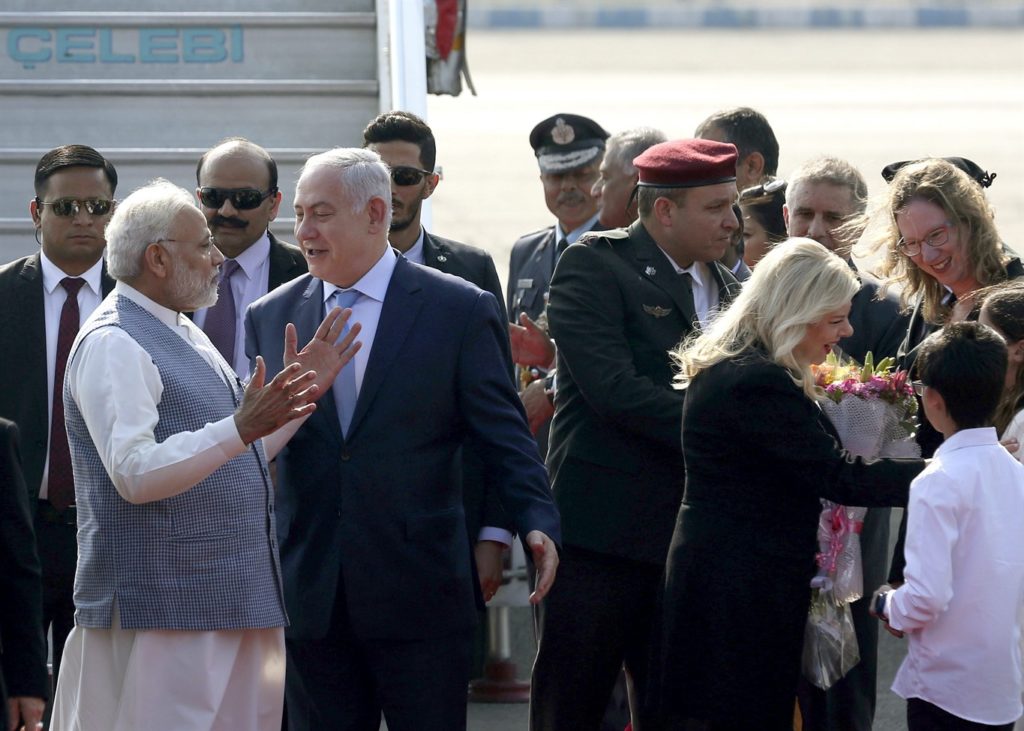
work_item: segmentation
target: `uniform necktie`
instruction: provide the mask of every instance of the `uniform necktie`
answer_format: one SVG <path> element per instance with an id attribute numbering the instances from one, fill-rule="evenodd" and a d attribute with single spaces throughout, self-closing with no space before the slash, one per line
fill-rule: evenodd
<path id="1" fill-rule="evenodd" d="M 556 258 L 561 256 L 562 254 L 569 245 L 569 243 L 566 238 L 562 238 L 557 242 L 556 249 Z"/>
<path id="2" fill-rule="evenodd" d="M 212 343 L 222 355 L 229 365 L 234 366 L 234 359 L 237 324 L 237 316 L 234 295 L 230 280 L 240 269 L 239 263 L 232 259 L 225 259 L 221 268 L 221 276 L 218 286 L 218 299 L 214 306 L 207 311 L 203 329 Z"/>
<path id="3" fill-rule="evenodd" d="M 77 294 L 86 281 L 79 278 L 66 277 L 60 283 L 67 293 L 60 315 L 56 351 L 52 405 L 47 488 L 47 499 L 58 510 L 64 510 L 75 503 L 74 478 L 65 422 L 63 391 L 65 372 L 70 349 L 79 330 L 80 312 Z"/>
<path id="4" fill-rule="evenodd" d="M 334 395 L 336 408 L 343 436 L 347 437 L 351 423 L 357 398 L 357 393 L 355 369 L 355 359 L 353 358 L 342 368 L 334 383 Z M 330 307 L 338 307 L 342 309 L 351 308 L 361 295 L 357 289 L 336 290 L 332 296 L 333 302 Z M 345 326 L 339 339 L 343 338 L 349 331 L 350 320 Z"/>

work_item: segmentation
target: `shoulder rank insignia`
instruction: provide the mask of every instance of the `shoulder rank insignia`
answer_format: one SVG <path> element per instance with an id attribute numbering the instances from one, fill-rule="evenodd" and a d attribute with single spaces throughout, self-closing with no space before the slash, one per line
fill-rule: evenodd
<path id="1" fill-rule="evenodd" d="M 672 310 L 669 308 L 664 308 L 660 306 L 643 305 L 643 310 L 650 315 L 657 318 L 661 318 L 670 314 Z"/>

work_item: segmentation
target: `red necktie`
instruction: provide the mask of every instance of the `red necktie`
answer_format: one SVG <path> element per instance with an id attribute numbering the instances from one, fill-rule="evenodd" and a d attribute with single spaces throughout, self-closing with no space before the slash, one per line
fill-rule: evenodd
<path id="1" fill-rule="evenodd" d="M 79 290 L 86 282 L 80 278 L 65 277 L 60 283 L 65 289 L 67 296 L 60 315 L 55 362 L 51 428 L 49 446 L 49 462 L 47 488 L 49 501 L 57 510 L 64 510 L 75 502 L 75 487 L 66 429 L 63 390 L 65 372 L 70 349 L 79 330 L 80 314 L 77 296 Z"/>

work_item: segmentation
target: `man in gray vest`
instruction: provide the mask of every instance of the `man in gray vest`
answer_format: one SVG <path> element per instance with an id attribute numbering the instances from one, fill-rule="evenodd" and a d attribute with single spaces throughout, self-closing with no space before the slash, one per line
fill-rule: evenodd
<path id="1" fill-rule="evenodd" d="M 315 407 L 319 376 L 332 378 L 357 348 L 348 348 L 358 328 L 334 345 L 346 322 L 335 309 L 301 354 L 296 353 L 293 327 L 285 338 L 286 367 L 267 384 L 261 357 L 246 388 L 204 333 L 182 314 L 215 303 L 222 255 L 215 246 L 206 221 L 185 189 L 157 180 L 126 198 L 108 225 L 107 265 L 117 287 L 83 326 L 71 350 L 64 391 L 66 420 L 76 481 L 80 549 L 75 585 L 76 625 L 67 642 L 51 728 L 236 730 L 279 731 L 283 698 L 285 612 L 276 539 L 274 498 L 266 464 Z"/>

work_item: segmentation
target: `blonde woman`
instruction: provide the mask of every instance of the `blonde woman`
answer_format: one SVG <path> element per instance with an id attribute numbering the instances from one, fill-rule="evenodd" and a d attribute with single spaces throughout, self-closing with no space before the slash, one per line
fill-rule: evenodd
<path id="1" fill-rule="evenodd" d="M 924 467 L 921 460 L 861 460 L 842 452 L 833 428 L 817 404 L 811 365 L 821 362 L 840 339 L 852 333 L 848 318 L 851 299 L 860 286 L 847 263 L 810 239 L 790 239 L 765 255 L 737 299 L 702 336 L 683 344 L 675 355 L 680 368 L 679 383 L 687 391 L 683 417 L 683 447 L 686 463 L 685 492 L 666 566 L 660 692 L 651 700 L 666 729 L 790 729 L 815 560 L 819 497 L 862 506 L 904 506 L 910 481 Z"/>

